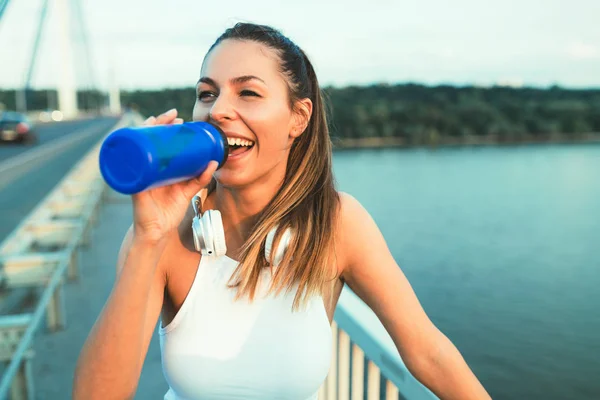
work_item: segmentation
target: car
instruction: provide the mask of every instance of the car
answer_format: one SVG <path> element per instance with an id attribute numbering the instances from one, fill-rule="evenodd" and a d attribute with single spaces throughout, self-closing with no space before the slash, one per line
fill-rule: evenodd
<path id="1" fill-rule="evenodd" d="M 0 142 L 7 142 L 33 144 L 33 143 L 37 142 L 37 135 L 35 131 L 34 126 L 27 117 L 27 116 L 21 113 L 12 111 L 0 111 Z"/>

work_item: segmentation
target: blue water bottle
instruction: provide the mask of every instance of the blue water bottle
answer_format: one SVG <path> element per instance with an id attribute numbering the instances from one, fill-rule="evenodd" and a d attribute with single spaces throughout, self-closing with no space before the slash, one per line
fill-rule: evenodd
<path id="1" fill-rule="evenodd" d="M 127 127 L 116 130 L 107 136 L 101 146 L 99 154 L 100 171 L 104 179 L 111 188 L 123 194 L 134 194 L 152 188 L 171 184 L 198 176 L 205 170 L 211 160 L 218 161 L 220 169 L 227 160 L 229 151 L 227 139 L 223 131 L 216 126 L 207 122 L 187 122 L 182 124 Z"/>

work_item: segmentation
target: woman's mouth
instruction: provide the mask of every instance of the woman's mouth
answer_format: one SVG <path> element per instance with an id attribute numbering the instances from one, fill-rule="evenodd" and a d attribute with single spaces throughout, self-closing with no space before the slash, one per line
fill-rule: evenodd
<path id="1" fill-rule="evenodd" d="M 240 155 L 249 151 L 253 147 L 255 143 L 253 141 L 244 139 L 227 137 L 229 149 L 229 157 L 236 156 Z"/>

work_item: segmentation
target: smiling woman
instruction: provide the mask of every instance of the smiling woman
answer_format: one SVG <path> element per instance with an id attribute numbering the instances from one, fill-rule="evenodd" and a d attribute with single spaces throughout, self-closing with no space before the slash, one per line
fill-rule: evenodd
<path id="1" fill-rule="evenodd" d="M 198 178 L 133 194 L 134 221 L 121 246 L 114 288 L 81 353 L 75 375 L 73 395 L 76 399 L 133 398 L 151 337 L 158 321 L 164 373 L 170 388 L 164 399 L 314 399 L 328 372 L 332 347 L 331 323 L 342 287 L 347 283 L 377 315 L 393 339 L 405 363 L 414 376 L 442 398 L 480 399 L 489 397 L 452 344 L 431 324 L 368 212 L 350 195 L 336 191 L 332 169 L 332 149 L 320 86 L 310 60 L 300 48 L 280 32 L 268 26 L 240 23 L 224 32 L 211 47 L 202 64 L 192 119 L 214 123 L 224 132 L 232 149 L 227 162 L 217 171 L 215 162 Z M 227 249 L 224 255 L 198 254 L 196 243 L 207 241 Z M 191 229 L 198 212 L 190 203 L 200 194 L 205 230 Z M 147 124 L 182 123 L 175 111 L 147 120 Z"/>

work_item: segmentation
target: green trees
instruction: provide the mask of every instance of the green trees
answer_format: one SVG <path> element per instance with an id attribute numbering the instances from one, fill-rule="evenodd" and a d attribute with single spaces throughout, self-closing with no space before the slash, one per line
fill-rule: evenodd
<path id="1" fill-rule="evenodd" d="M 375 86 L 360 88 L 326 88 L 333 103 L 333 117 L 336 122 L 337 134 L 342 137 L 393 136 L 415 139 L 432 131 L 442 137 L 491 136 L 503 140 L 518 140 L 525 137 L 543 137 L 558 133 L 575 135 L 579 133 L 600 132 L 600 90 L 534 89 L 529 88 L 517 89 L 502 87 L 481 88 L 475 87 L 457 87 L 445 86 L 429 87 L 417 85 L 398 85 L 389 87 Z M 366 123 L 370 125 L 371 129 L 357 129 Z M 350 112 L 350 104 L 356 112 Z"/>

